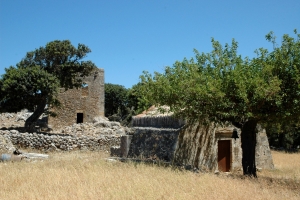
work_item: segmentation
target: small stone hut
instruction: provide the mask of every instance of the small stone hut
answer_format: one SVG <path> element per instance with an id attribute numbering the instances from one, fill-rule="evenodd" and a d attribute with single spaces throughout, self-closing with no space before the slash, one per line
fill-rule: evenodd
<path id="1" fill-rule="evenodd" d="M 58 115 L 55 117 L 49 117 L 48 122 L 48 126 L 54 129 L 56 129 L 76 123 L 92 122 L 93 118 L 100 116 L 104 116 L 104 70 L 97 68 L 87 77 L 83 79 L 86 84 L 81 88 L 65 90 L 61 88 L 59 93 L 58 98 L 61 104 L 60 108 L 54 108 L 53 111 Z"/>
<path id="2" fill-rule="evenodd" d="M 189 126 L 183 126 L 184 121 L 172 118 L 172 113 L 159 114 L 156 108 L 152 106 L 149 110 L 133 118 L 133 125 L 135 128 L 135 132 L 132 138 L 128 154 L 128 157 L 135 157 L 159 159 L 172 162 L 175 164 L 184 166 L 190 168 L 194 168 L 212 171 L 224 171 L 224 172 L 242 170 L 242 156 L 241 141 L 240 137 L 241 131 L 237 128 L 233 126 L 228 126 L 224 127 L 212 124 L 208 125 L 204 125 L 199 122 Z M 270 169 L 274 168 L 273 162 L 265 129 L 260 129 L 257 134 L 256 157 L 256 164 L 257 168 Z M 234 130 L 237 131 L 239 138 L 233 140 L 232 135 Z"/>

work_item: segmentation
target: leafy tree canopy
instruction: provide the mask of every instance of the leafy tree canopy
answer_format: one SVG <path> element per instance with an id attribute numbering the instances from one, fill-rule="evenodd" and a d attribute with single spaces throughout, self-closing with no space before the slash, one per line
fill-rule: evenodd
<path id="1" fill-rule="evenodd" d="M 119 111 L 122 117 L 126 112 L 127 102 L 127 90 L 124 86 L 115 84 L 107 83 L 105 85 L 105 116 L 108 117 L 114 114 L 117 114 L 119 109 Z"/>
<path id="2" fill-rule="evenodd" d="M 6 73 L 1 77 L 0 82 L 1 89 L 0 92 L 0 111 L 17 111 L 23 108 L 34 109 L 34 113 L 26 120 L 25 126 L 29 131 L 32 130 L 34 124 L 45 110 L 48 104 L 48 108 L 52 106 L 59 105 L 56 96 L 59 87 L 67 89 L 82 87 L 83 81 L 83 77 L 88 76 L 96 66 L 90 61 L 82 61 L 91 50 L 86 46 L 79 43 L 77 48 L 73 46 L 69 40 L 64 40 L 62 41 L 56 40 L 48 43 L 45 47 L 41 47 L 33 51 L 27 53 L 25 57 L 14 67 L 6 68 Z"/>
<path id="3" fill-rule="evenodd" d="M 127 95 L 128 101 L 128 105 L 127 107 L 135 110 L 135 114 L 139 114 L 143 112 L 143 111 L 148 109 L 152 104 L 143 96 L 142 89 L 142 84 L 140 83 L 133 85 L 132 88 L 128 89 L 128 93 Z"/>
<path id="4" fill-rule="evenodd" d="M 242 124 L 249 120 L 264 121 L 281 121 L 299 120 L 300 100 L 300 33 L 295 39 L 288 35 L 284 35 L 280 46 L 276 46 L 271 53 L 262 48 L 256 51 L 257 57 L 251 60 L 247 58 L 242 58 L 237 52 L 238 43 L 233 39 L 231 46 L 227 44 L 223 48 L 219 42 L 212 39 L 213 50 L 209 53 L 200 53 L 195 49 L 195 57 L 189 60 L 185 59 L 181 62 L 177 62 L 171 67 L 166 67 L 165 72 L 161 73 L 156 72 L 152 75 L 145 71 L 141 78 L 141 82 L 143 86 L 143 95 L 149 101 L 155 104 L 165 105 L 169 105 L 178 116 L 193 120 L 206 119 L 213 121 L 221 122 L 228 121 L 237 122 Z M 275 42 L 272 32 L 265 37 L 270 41 Z"/>
<path id="5" fill-rule="evenodd" d="M 144 110 L 150 106 L 144 99 L 140 90 L 141 88 L 141 83 L 137 84 L 128 89 L 121 85 L 106 83 L 105 86 L 105 116 L 109 118 L 110 120 L 115 121 L 119 121 L 123 125 L 130 126 L 130 123 L 133 116 L 140 113 Z"/>
<path id="6" fill-rule="evenodd" d="M 34 67 L 22 68 L 18 69 L 13 67 L 8 68 L 0 81 L 1 85 L 1 94 L 2 92 L 0 103 L 2 112 L 15 112 L 19 111 L 24 108 L 34 110 L 34 107 L 39 104 L 41 100 L 48 98 L 48 101 L 51 102 L 57 93 L 59 87 L 59 83 L 56 77 L 44 70 L 43 70 L 38 66 L 32 66 Z"/>
<path id="7" fill-rule="evenodd" d="M 242 135 L 243 163 L 244 174 L 256 176 L 255 157 L 255 151 L 257 123 L 266 123 L 277 122 L 294 123 L 299 121 L 300 115 L 300 36 L 295 29 L 296 38 L 284 34 L 280 46 L 276 42 L 275 37 L 271 31 L 265 38 L 272 42 L 274 47 L 272 53 L 263 48 L 256 50 L 257 55 L 255 59 L 243 58 L 237 54 L 238 43 L 233 39 L 231 45 L 227 44 L 223 47 L 218 41 L 212 39 L 212 44 L 213 50 L 209 53 L 200 53 L 194 49 L 195 57 L 189 60 L 185 59 L 181 62 L 177 62 L 171 67 L 166 67 L 164 73 L 155 72 L 153 75 L 146 72 L 141 76 L 142 92 L 146 100 L 157 105 L 169 105 L 174 113 L 178 116 L 189 120 L 190 122 L 202 120 L 211 121 L 222 123 L 226 122 L 230 122 L 242 129 Z"/>

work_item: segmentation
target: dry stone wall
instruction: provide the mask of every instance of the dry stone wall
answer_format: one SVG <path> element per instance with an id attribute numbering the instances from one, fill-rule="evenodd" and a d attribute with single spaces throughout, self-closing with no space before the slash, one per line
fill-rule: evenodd
<path id="1" fill-rule="evenodd" d="M 56 134 L 34 133 L 22 133 L 16 130 L 1 130 L 0 135 L 1 135 L 9 139 L 14 146 L 20 148 L 24 148 L 37 149 L 43 151 L 54 151 L 61 150 L 65 151 L 78 150 L 98 150 L 109 151 L 111 146 L 120 144 L 120 135 L 99 135 L 98 137 L 92 136 L 79 136 L 64 134 Z"/>
<path id="2" fill-rule="evenodd" d="M 180 129 L 176 129 L 154 128 L 150 128 L 136 127 L 132 138 L 128 154 L 128 157 L 132 158 L 149 159 L 171 161 L 173 157 L 176 146 L 178 134 Z"/>

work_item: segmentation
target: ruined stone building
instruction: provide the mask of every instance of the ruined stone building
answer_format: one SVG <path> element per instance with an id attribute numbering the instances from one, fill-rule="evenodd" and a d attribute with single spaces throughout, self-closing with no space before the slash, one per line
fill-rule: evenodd
<path id="1" fill-rule="evenodd" d="M 54 112 L 58 115 L 55 117 L 49 117 L 48 122 L 48 126 L 54 129 L 56 129 L 76 123 L 92 122 L 93 119 L 98 116 L 104 116 L 104 70 L 96 68 L 89 76 L 83 79 L 86 84 L 81 88 L 65 90 L 61 88 L 59 93 L 58 98 L 61 104 L 60 108 L 54 108 Z"/>
<path id="2" fill-rule="evenodd" d="M 132 137 L 128 155 L 128 157 L 152 158 L 172 162 L 172 163 L 192 168 L 202 169 L 212 171 L 222 171 L 227 172 L 229 171 L 242 170 L 241 130 L 231 125 L 223 127 L 219 125 L 212 124 L 204 125 L 200 123 L 194 123 L 193 125 L 183 126 L 183 121 L 172 118 L 172 114 L 166 115 L 157 115 L 152 112 L 151 115 L 143 114 L 137 116 L 133 118 L 133 124 L 135 131 Z M 255 158 L 257 168 L 268 169 L 273 169 L 274 167 L 271 152 L 269 146 L 267 135 L 265 130 L 260 128 L 256 134 L 256 154 Z M 234 130 L 239 138 L 233 139 L 232 137 Z"/>

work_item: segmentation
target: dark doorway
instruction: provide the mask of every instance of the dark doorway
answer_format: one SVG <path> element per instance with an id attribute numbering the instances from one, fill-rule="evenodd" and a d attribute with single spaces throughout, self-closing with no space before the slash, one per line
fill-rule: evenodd
<path id="1" fill-rule="evenodd" d="M 83 113 L 77 113 L 77 123 L 83 123 Z"/>
<path id="2" fill-rule="evenodd" d="M 218 167 L 219 171 L 225 172 L 229 172 L 230 170 L 230 140 L 219 140 L 218 143 Z"/>

